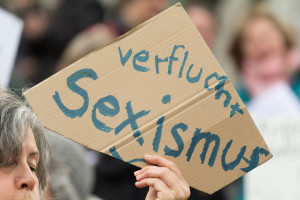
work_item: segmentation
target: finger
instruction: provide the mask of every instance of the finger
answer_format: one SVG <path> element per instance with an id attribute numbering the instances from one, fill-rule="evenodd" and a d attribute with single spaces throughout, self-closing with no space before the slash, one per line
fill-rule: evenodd
<path id="1" fill-rule="evenodd" d="M 150 189 L 151 187 L 151 192 L 152 192 L 151 196 L 149 195 L 146 196 L 150 198 L 146 198 L 146 200 L 152 200 L 153 198 L 154 191 L 152 190 L 155 190 L 157 195 L 155 200 L 166 200 L 175 199 L 174 196 L 174 192 L 168 188 L 166 184 L 159 179 L 155 178 L 148 178 L 143 180 L 139 182 L 136 182 L 136 186 L 140 188 L 147 187 L 148 185 Z"/>
<path id="2" fill-rule="evenodd" d="M 158 191 L 157 195 L 165 195 L 165 193 L 170 194 L 172 198 L 163 198 L 164 199 L 186 199 L 189 197 L 190 193 L 190 189 L 188 185 L 185 180 L 181 180 L 177 175 L 167 168 L 166 167 L 148 166 L 143 168 L 140 172 L 138 176 L 140 175 L 144 178 L 136 178 L 139 180 L 136 184 L 137 187 L 141 187 L 152 186 Z M 148 178 L 143 174 L 148 174 L 152 176 L 154 176 L 149 178 Z M 166 177 L 171 174 L 175 175 L 172 177 Z M 156 183 L 152 182 L 150 181 L 157 180 L 157 182 Z M 157 176 L 160 178 L 155 178 L 153 177 Z M 162 169 L 166 170 L 164 173 Z M 162 174 L 166 174 L 167 176 L 162 175 Z M 147 180 L 147 182 L 144 182 L 144 180 Z M 149 179 L 150 182 L 148 182 Z"/>
<path id="3" fill-rule="evenodd" d="M 158 192 L 172 192 L 163 181 L 157 178 L 147 178 L 145 179 L 144 179 L 135 183 L 136 187 L 141 188 L 147 187 L 147 186 L 151 187 L 151 186 Z"/>
<path id="4" fill-rule="evenodd" d="M 136 180 L 139 181 L 146 178 L 158 178 L 162 180 L 170 189 L 174 188 L 174 185 L 179 183 L 183 181 L 173 172 L 169 169 L 165 167 L 149 166 L 145 167 L 144 167 L 139 174 L 139 175 L 136 176 Z"/>
<path id="5" fill-rule="evenodd" d="M 167 168 L 166 167 L 148 166 L 143 168 L 138 176 L 137 175 L 137 180 L 140 181 L 145 178 L 158 178 L 162 180 L 168 187 L 171 191 L 172 190 L 177 197 L 181 197 L 178 199 L 184 199 L 184 197 L 189 196 L 190 191 L 189 186 L 186 182 L 185 180 L 181 180 L 176 174 Z"/>
<path id="6" fill-rule="evenodd" d="M 184 179 L 180 171 L 177 167 L 173 162 L 166 159 L 160 156 L 156 155 L 145 155 L 144 158 L 145 159 L 147 163 L 160 166 L 161 167 L 166 167 L 170 169 L 170 170 L 176 174 L 183 180 L 184 180 Z"/>

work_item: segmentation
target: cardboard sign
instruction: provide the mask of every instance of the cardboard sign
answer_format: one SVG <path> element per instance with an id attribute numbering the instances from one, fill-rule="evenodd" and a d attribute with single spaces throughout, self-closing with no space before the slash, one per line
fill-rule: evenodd
<path id="1" fill-rule="evenodd" d="M 96 150 L 113 156 L 122 160 L 141 167 L 145 165 L 143 158 L 144 154 L 159 154 L 176 163 L 191 186 L 208 193 L 213 193 L 272 157 L 267 146 L 251 118 L 246 108 L 229 80 L 180 4 L 179 3 L 145 22 L 101 49 L 93 52 L 26 92 L 25 96 L 44 126 L 70 139 Z"/>
<path id="2" fill-rule="evenodd" d="M 287 199 L 292 200 L 300 200 L 300 159 L 299 161 L 300 153 L 300 117 L 286 117 L 269 117 L 267 118 L 259 118 L 255 120 L 257 123 L 259 129 L 266 140 L 270 144 L 270 148 L 274 154 L 274 158 L 270 162 L 251 173 L 246 175 L 244 180 L 245 196 L 244 200 L 264 200 L 268 199 L 277 200 Z"/>
<path id="3" fill-rule="evenodd" d="M 19 44 L 19 40 L 21 35 L 23 26 L 23 22 L 19 19 L 6 11 L 0 8 L 0 24 L 1 26 L 0 37 L 0 85 L 3 87 L 7 87 L 9 83 L 11 74 L 13 67 L 17 50 Z"/>

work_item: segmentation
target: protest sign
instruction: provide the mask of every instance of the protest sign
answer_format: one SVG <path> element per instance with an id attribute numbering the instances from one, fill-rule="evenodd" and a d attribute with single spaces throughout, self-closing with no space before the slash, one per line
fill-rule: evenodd
<path id="1" fill-rule="evenodd" d="M 0 37 L 0 65 L 1 63 L 0 72 L 0 86 L 4 87 L 8 86 L 15 59 L 16 54 L 18 49 L 19 41 L 22 31 L 23 26 L 23 22 L 19 19 L 6 11 L 0 8 L 0 22 L 1 26 Z"/>
<path id="2" fill-rule="evenodd" d="M 299 161 L 300 153 L 300 117 L 291 117 L 283 116 L 271 117 L 266 118 L 261 118 L 257 117 L 256 121 L 259 129 L 270 146 L 269 146 L 275 156 L 272 160 L 258 169 L 246 175 L 244 181 L 245 179 L 245 200 L 263 200 L 267 199 L 278 200 L 287 199 L 292 200 L 296 200 L 300 199 L 300 193 L 299 189 L 300 185 L 300 159 Z"/>
<path id="3" fill-rule="evenodd" d="M 208 193 L 213 193 L 269 159 L 272 155 L 233 86 L 180 4 L 179 3 L 145 22 L 112 42 L 103 48 L 93 52 L 26 92 L 25 96 L 44 126 L 68 138 L 95 150 L 105 153 L 140 167 L 145 165 L 143 158 L 144 154 L 159 154 L 176 163 L 191 186 Z"/>

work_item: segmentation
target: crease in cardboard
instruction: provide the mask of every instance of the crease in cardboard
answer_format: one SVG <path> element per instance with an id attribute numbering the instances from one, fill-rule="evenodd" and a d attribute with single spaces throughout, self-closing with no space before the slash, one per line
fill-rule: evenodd
<path id="1" fill-rule="evenodd" d="M 211 94 L 215 94 L 215 90 L 208 91 L 207 89 L 203 88 L 203 89 L 199 91 L 199 93 L 193 96 L 189 96 L 182 102 L 178 104 L 173 108 L 167 112 L 162 114 L 154 119 L 148 123 L 140 125 L 139 129 L 143 135 L 143 131 L 148 132 L 146 131 L 152 128 L 150 127 L 155 127 L 156 125 L 157 119 L 161 116 L 165 116 L 167 120 L 168 118 L 172 118 L 173 115 L 177 115 L 178 114 L 185 109 L 186 109 L 199 101 L 200 101 L 207 96 Z M 127 141 L 126 139 L 127 137 L 131 139 L 132 140 L 136 140 L 132 136 L 135 131 L 132 131 L 124 136 L 124 139 L 119 139 L 118 137 L 117 142 L 116 142 L 111 145 L 106 146 L 108 147 L 103 148 L 102 152 L 107 152 L 108 149 L 113 146 L 120 146 L 118 145 L 118 139 L 121 143 L 123 140 Z M 96 81 L 88 81 L 83 85 L 87 88 L 95 88 L 99 83 Z M 67 90 L 62 90 L 60 95 L 65 97 L 64 98 L 66 102 L 67 102 L 74 98 L 72 95 L 65 95 Z M 120 69 L 115 69 L 110 72 L 102 75 L 101 74 L 103 80 L 104 77 L 108 77 L 115 72 L 119 70 Z M 212 82 L 210 85 L 211 88 L 215 88 L 216 85 L 220 83 L 220 80 L 215 79 L 217 80 L 212 80 Z M 229 77 L 225 82 L 224 86 L 222 87 L 226 87 L 228 84 L 232 85 L 229 79 Z M 44 109 L 47 111 L 51 110 L 51 105 L 45 105 Z M 59 76 L 61 72 L 61 71 L 52 76 Z M 67 84 L 64 88 L 68 88 Z M 23 94 L 27 95 L 27 91 Z"/>

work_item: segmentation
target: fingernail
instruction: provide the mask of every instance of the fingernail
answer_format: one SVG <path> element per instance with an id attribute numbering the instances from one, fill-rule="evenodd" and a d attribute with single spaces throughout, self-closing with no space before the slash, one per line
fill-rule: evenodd
<path id="1" fill-rule="evenodd" d="M 136 176 L 136 180 L 139 181 L 141 177 L 141 175 L 137 175 L 139 176 Z"/>
<path id="2" fill-rule="evenodd" d="M 139 171 L 135 171 L 134 174 L 136 176 L 138 176 L 141 172 L 141 170 L 137 170 Z"/>
<path id="3" fill-rule="evenodd" d="M 147 154 L 143 157 L 145 157 L 145 159 L 150 159 L 151 157 L 152 156 Z"/>

